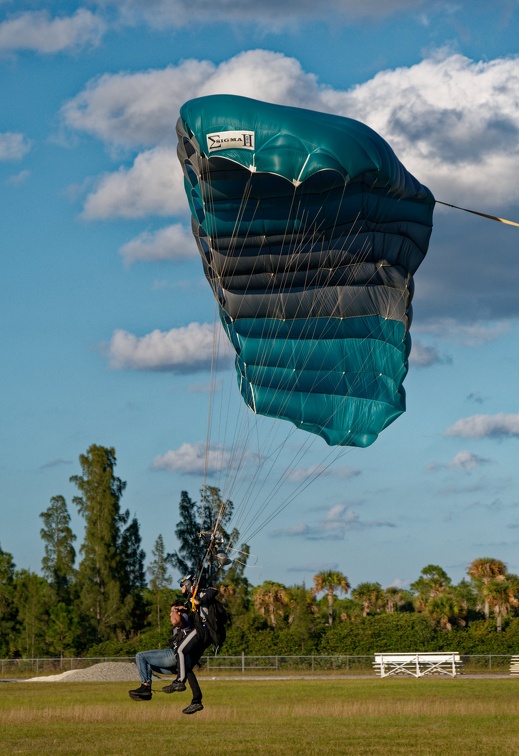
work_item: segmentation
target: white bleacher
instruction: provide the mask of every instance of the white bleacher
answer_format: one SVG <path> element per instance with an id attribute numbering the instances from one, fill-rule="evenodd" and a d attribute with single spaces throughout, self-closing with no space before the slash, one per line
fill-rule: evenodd
<path id="1" fill-rule="evenodd" d="M 412 653 L 379 653 L 375 654 L 374 668 L 376 673 L 382 677 L 401 675 L 408 675 L 416 678 L 431 675 L 443 675 L 454 677 L 461 672 L 462 664 L 459 653 L 455 652 L 416 652 Z"/>

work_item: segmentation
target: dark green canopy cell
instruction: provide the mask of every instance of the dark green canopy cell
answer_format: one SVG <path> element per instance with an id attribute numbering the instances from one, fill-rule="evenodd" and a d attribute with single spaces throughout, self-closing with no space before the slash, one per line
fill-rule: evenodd
<path id="1" fill-rule="evenodd" d="M 352 119 L 228 95 L 216 95 L 191 100 L 183 105 L 177 126 L 179 154 L 192 216 L 192 227 L 207 277 L 218 302 L 222 324 L 236 351 L 236 368 L 240 391 L 247 405 L 256 413 L 288 420 L 303 430 L 322 436 L 330 445 L 367 446 L 405 410 L 404 380 L 408 367 L 413 276 L 426 254 L 432 227 L 434 196 L 403 167 L 387 143 L 374 130 Z"/>

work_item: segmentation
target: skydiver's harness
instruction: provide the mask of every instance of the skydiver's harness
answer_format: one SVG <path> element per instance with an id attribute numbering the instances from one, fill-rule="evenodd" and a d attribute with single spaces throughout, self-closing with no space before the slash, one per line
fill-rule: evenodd
<path id="1" fill-rule="evenodd" d="M 193 627 L 189 625 L 190 626 L 179 628 L 181 627 L 175 627 L 167 642 L 168 647 L 172 649 L 176 654 L 176 649 L 189 633 L 192 631 Z"/>
<path id="2" fill-rule="evenodd" d="M 202 589 L 199 594 L 199 587 L 197 584 L 192 590 L 192 594 L 189 600 L 191 607 L 194 628 L 197 632 L 199 641 L 205 649 L 212 644 L 216 655 L 226 638 L 226 628 L 231 618 L 223 605 L 217 598 L 217 590 L 214 588 Z M 210 592 L 208 599 L 204 601 L 208 592 Z"/>

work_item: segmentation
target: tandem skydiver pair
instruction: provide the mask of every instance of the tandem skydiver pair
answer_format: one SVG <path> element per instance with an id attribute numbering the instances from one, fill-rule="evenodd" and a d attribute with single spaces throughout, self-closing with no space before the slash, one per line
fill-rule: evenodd
<path id="1" fill-rule="evenodd" d="M 182 692 L 186 690 L 186 680 L 190 687 L 192 694 L 191 702 L 182 712 L 186 714 L 193 714 L 203 709 L 202 694 L 194 669 L 206 649 L 212 644 L 218 649 L 224 641 L 226 632 L 225 628 L 229 618 L 224 607 L 217 599 L 218 592 L 216 588 L 200 588 L 194 584 L 193 576 L 189 575 L 179 581 L 185 602 L 174 602 L 171 607 L 170 618 L 173 629 L 166 649 L 149 650 L 137 653 L 136 662 L 141 680 L 140 688 L 129 691 L 130 699 L 138 701 L 149 701 L 152 697 L 152 673 L 167 674 L 176 672 L 176 678 L 172 683 L 162 688 L 162 692 L 167 693 Z"/>

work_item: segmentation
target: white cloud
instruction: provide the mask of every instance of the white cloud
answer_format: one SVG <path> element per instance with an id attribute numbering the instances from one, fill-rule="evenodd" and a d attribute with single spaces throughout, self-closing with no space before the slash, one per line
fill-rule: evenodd
<path id="1" fill-rule="evenodd" d="M 460 469 L 464 471 L 471 471 L 483 465 L 490 464 L 491 460 L 480 456 L 466 450 L 463 450 L 456 454 L 455 456 L 448 466 L 454 469 Z"/>
<path id="2" fill-rule="evenodd" d="M 95 46 L 100 42 L 105 30 L 105 24 L 103 20 L 89 11 L 79 8 L 73 16 L 52 18 L 47 11 L 26 12 L 9 18 L 0 23 L 0 52 L 6 53 L 21 50 L 29 50 L 44 54 L 51 54 L 87 46 Z"/>
<path id="3" fill-rule="evenodd" d="M 193 373 L 210 369 L 213 350 L 213 325 L 209 324 L 192 323 L 187 326 L 173 329 L 167 332 L 156 330 L 142 337 L 136 336 L 124 330 L 116 330 L 105 350 L 109 358 L 110 366 L 114 369 L 153 370 L 171 371 L 178 373 Z"/>
<path id="4" fill-rule="evenodd" d="M 446 436 L 456 436 L 468 438 L 494 438 L 515 437 L 519 436 L 519 414 L 507 414 L 502 413 L 494 415 L 476 415 L 459 420 L 446 431 Z"/>
<path id="5" fill-rule="evenodd" d="M 62 110 L 64 121 L 71 128 L 89 133 L 108 143 L 126 146 L 150 146 L 162 143 L 176 144 L 175 128 L 180 106 L 186 99 L 197 94 L 202 82 L 212 79 L 216 66 L 208 61 L 187 60 L 178 65 L 135 73 L 106 74 L 89 82 L 85 89 L 67 103 Z"/>
<path id="6" fill-rule="evenodd" d="M 436 348 L 424 345 L 423 343 L 413 339 L 411 352 L 409 360 L 414 365 L 420 367 L 428 367 L 435 364 L 445 362 L 445 358 L 441 358 Z"/>
<path id="7" fill-rule="evenodd" d="M 119 251 L 127 265 L 139 260 L 146 261 L 179 260 L 197 257 L 198 253 L 192 234 L 185 229 L 181 224 L 175 224 L 152 232 L 144 232 L 134 239 L 121 247 Z"/>
<path id="8" fill-rule="evenodd" d="M 102 219 L 118 217 L 127 218 L 138 218 L 153 214 L 158 215 L 179 214 L 188 210 L 187 201 L 184 194 L 182 174 L 180 170 L 175 150 L 166 148 L 157 148 L 138 155 L 130 169 L 121 168 L 118 172 L 103 176 L 99 181 L 96 189 L 89 194 L 85 203 L 83 214 L 86 219 Z"/>
<path id="9" fill-rule="evenodd" d="M 152 464 L 152 469 L 174 471 L 186 474 L 201 474 L 205 473 L 212 474 L 228 468 L 231 456 L 223 447 L 213 446 L 207 451 L 205 442 L 198 442 L 194 444 L 184 443 L 176 450 L 171 450 L 162 455 L 157 455 Z"/>
<path id="10" fill-rule="evenodd" d="M 190 60 L 162 69 L 136 73 L 108 74 L 91 81 L 84 90 L 66 104 L 62 111 L 65 122 L 69 127 L 92 134 L 108 143 L 126 147 L 162 144 L 176 144 L 175 126 L 181 106 L 187 99 L 217 93 L 227 93 L 287 104 L 319 108 L 320 102 L 316 76 L 304 72 L 298 60 L 279 53 L 263 50 L 251 50 L 239 54 L 217 65 L 209 61 Z"/>
<path id="11" fill-rule="evenodd" d="M 467 450 L 459 451 L 450 462 L 446 464 L 442 463 L 432 463 L 426 467 L 429 472 L 435 472 L 446 469 L 460 470 L 467 473 L 470 473 L 474 470 L 484 465 L 492 464 L 492 460 L 477 455 Z M 477 489 L 479 491 L 479 483 Z"/>
<path id="12" fill-rule="evenodd" d="M 359 530 L 382 527 L 395 527 L 393 523 L 386 521 L 362 521 L 357 513 L 344 504 L 339 503 L 330 507 L 323 518 L 315 524 L 299 523 L 287 529 L 275 530 L 270 534 L 274 537 L 298 537 L 308 540 L 344 540 L 346 533 L 353 530 Z"/>
<path id="13" fill-rule="evenodd" d="M 22 133 L 8 132 L 0 133 L 0 161 L 19 160 L 27 154 L 31 147 L 31 142 Z"/>
<path id="14" fill-rule="evenodd" d="M 482 202 L 487 207 L 496 207 L 519 198 L 519 188 L 514 178 L 519 162 L 518 136 L 519 132 L 519 107 L 514 94 L 519 86 L 519 58 L 498 59 L 487 62 L 475 62 L 461 55 L 439 55 L 411 67 L 379 72 L 374 78 L 346 93 L 329 90 L 323 98 L 336 112 L 352 116 L 367 123 L 386 138 L 407 168 L 431 188 L 438 198 L 446 201 L 467 202 L 472 209 L 475 202 Z"/>
<path id="15" fill-rule="evenodd" d="M 137 148 L 143 145 L 173 145 L 175 141 L 174 125 L 182 102 L 189 98 L 217 93 L 231 93 L 284 104 L 337 113 L 364 121 L 386 138 L 404 164 L 441 199 L 489 210 L 519 200 L 519 185 L 515 179 L 519 170 L 519 106 L 515 94 L 519 88 L 519 57 L 500 59 L 487 62 L 475 62 L 460 55 L 438 54 L 410 67 L 380 72 L 370 80 L 349 90 L 336 89 L 319 83 L 315 75 L 304 71 L 298 60 L 279 53 L 257 49 L 243 52 L 217 65 L 211 62 L 190 60 L 161 70 L 105 75 L 90 82 L 85 89 L 65 105 L 62 116 L 69 127 L 90 133 L 112 145 Z M 168 154 L 156 148 L 136 158 L 133 168 L 104 177 L 97 192 L 89 198 L 85 211 L 88 217 L 109 217 L 113 214 L 132 217 L 150 212 L 179 212 L 180 172 L 172 151 Z M 123 199 L 121 209 L 114 200 L 113 193 Z M 145 173 L 149 182 L 137 179 Z"/>

